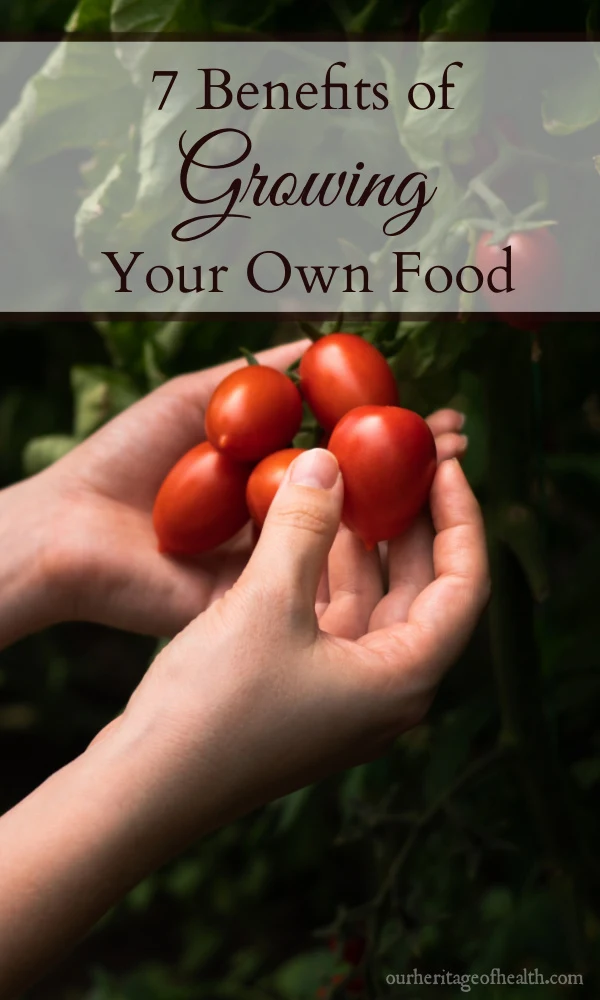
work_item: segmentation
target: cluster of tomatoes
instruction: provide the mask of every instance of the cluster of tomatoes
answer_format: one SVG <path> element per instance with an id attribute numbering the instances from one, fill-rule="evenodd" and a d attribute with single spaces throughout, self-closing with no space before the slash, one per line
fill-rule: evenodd
<path id="1" fill-rule="evenodd" d="M 191 556 L 219 546 L 234 536 L 251 518 L 260 529 L 289 465 L 304 449 L 289 447 L 301 425 L 305 403 L 324 431 L 324 442 L 338 460 L 344 483 L 343 521 L 370 548 L 405 531 L 426 502 L 436 469 L 436 446 L 429 427 L 419 415 L 399 406 L 397 385 L 387 361 L 375 347 L 357 335 L 336 333 L 320 338 L 307 349 L 300 362 L 297 385 L 291 377 L 270 367 L 252 364 L 227 376 L 214 392 L 207 407 L 205 423 L 207 441 L 191 449 L 169 472 L 156 497 L 153 520 L 161 551 Z"/>

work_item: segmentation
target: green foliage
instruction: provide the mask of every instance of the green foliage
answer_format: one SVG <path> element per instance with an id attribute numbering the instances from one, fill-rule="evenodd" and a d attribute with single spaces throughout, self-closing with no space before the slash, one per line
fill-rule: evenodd
<path id="1" fill-rule="evenodd" d="M 540 368 L 534 373 L 529 335 L 463 316 L 463 320 L 343 322 L 381 347 L 399 378 L 403 402 L 423 413 L 450 403 L 466 413 L 470 447 L 464 466 L 485 508 L 496 577 L 491 613 L 440 692 L 429 720 L 397 741 L 386 757 L 283 799 L 214 835 L 135 888 L 85 943 L 29 1000 L 308 1000 L 348 968 L 327 941 L 366 936 L 366 998 L 382 997 L 387 972 L 540 968 L 546 973 L 585 971 L 592 996 L 598 993 L 598 867 L 593 855 L 600 831 L 595 803 L 600 780 L 598 570 L 600 560 L 599 475 L 600 402 L 596 381 L 600 334 L 597 322 L 552 324 L 542 332 Z M 299 334 L 297 325 L 267 321 L 239 323 L 220 321 L 5 325 L 2 330 L 4 392 L 0 401 L 0 470 L 4 483 L 38 471 L 163 380 Z M 443 54 L 432 38 L 502 31 L 545 30 L 546 5 L 501 5 L 490 0 L 431 0 L 421 5 L 382 0 L 337 0 L 309 7 L 298 0 L 185 0 L 82 0 L 73 12 L 71 3 L 11 0 L 0 15 L 6 31 L 130 31 L 345 32 L 419 29 L 429 41 L 419 67 L 406 67 L 406 81 L 439 77 Z M 7 806 L 84 747 L 99 728 L 119 711 L 152 655 L 152 643 L 106 630 L 76 626 L 37 636 L 4 654 L 0 679 L 0 757 L 11 762 L 0 804 Z M 120 88 L 130 86 L 135 69 L 116 62 L 109 80 L 65 46 L 28 86 L 14 116 L 0 131 L 0 160 L 26 163 L 85 144 L 92 131 L 106 135 L 83 174 L 76 234 L 83 254 L 102 236 L 95 205 L 120 216 L 128 204 L 136 206 L 126 225 L 137 226 L 150 199 L 162 213 L 160 169 L 151 172 L 143 198 L 135 185 L 134 148 L 116 143 Z M 453 196 L 437 210 L 433 224 L 466 260 L 472 222 L 491 208 L 470 190 L 472 142 L 485 122 L 484 94 L 472 84 L 464 89 L 464 108 L 443 130 L 430 118 L 397 112 L 398 138 L 419 166 L 452 172 Z M 525 135 L 545 127 L 548 138 L 583 131 L 597 152 L 598 65 L 591 60 L 574 87 L 557 77 L 540 97 L 538 121 L 519 121 L 520 107 L 509 108 Z M 113 93 L 111 122 L 90 121 L 89 104 L 65 103 L 64 80 L 74 74 L 85 83 L 79 94 Z M 586 8 L 565 5 L 563 31 L 584 31 Z M 536 990 L 489 988 L 471 996 L 525 998 Z M 577 227 L 571 227 L 567 257 L 577 262 Z M 597 25 L 597 3 L 586 12 L 590 31 Z M 543 999 L 569 995 L 547 986 Z M 458 995 L 439 987 L 432 996 Z M 344 998 L 342 984 L 330 996 Z"/>

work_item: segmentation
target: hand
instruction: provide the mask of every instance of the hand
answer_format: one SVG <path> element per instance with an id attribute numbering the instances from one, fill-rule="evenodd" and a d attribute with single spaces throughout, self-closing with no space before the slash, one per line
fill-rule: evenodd
<path id="1" fill-rule="evenodd" d="M 22 989 L 140 879 L 200 835 L 266 801 L 340 768 L 378 755 L 395 735 L 422 719 L 443 674 L 464 646 L 489 595 L 484 533 L 480 511 L 456 459 L 440 463 L 433 486 L 430 503 L 436 538 L 424 520 L 387 548 L 389 591 L 384 598 L 379 553 L 367 553 L 348 532 L 338 532 L 343 489 L 335 457 L 317 448 L 294 462 L 274 501 L 256 547 L 238 582 L 163 650 L 132 697 L 123 715 L 111 723 L 78 759 L 50 779 L 0 821 L 0 940 L 5 945 L 0 971 L 0 996 L 11 996 Z M 315 609 L 319 584 L 322 592 L 319 610 L 321 627 Z"/>
<path id="2" fill-rule="evenodd" d="M 253 545 L 249 529 L 228 545 L 200 560 L 174 560 L 159 554 L 150 518 L 154 499 L 167 472 L 186 451 L 204 439 L 204 411 L 214 389 L 229 372 L 246 364 L 242 358 L 214 368 L 172 379 L 118 416 L 50 468 L 0 494 L 0 534 L 5 566 L 10 563 L 10 592 L 14 598 L 0 606 L 0 648 L 26 633 L 63 620 L 86 620 L 158 636 L 174 634 L 232 585 L 244 567 Z M 259 357 L 262 362 L 283 370 L 301 355 L 309 341 L 300 341 L 265 351 Z"/>
<path id="3" fill-rule="evenodd" d="M 484 528 L 479 508 L 457 460 L 440 463 L 431 494 L 432 526 L 425 517 L 389 546 L 386 571 L 390 587 L 384 597 L 379 552 L 367 552 L 353 534 L 338 530 L 343 488 L 335 458 L 320 449 L 295 461 L 273 504 L 254 553 L 235 587 L 188 627 L 156 659 L 121 718 L 111 724 L 116 743 L 133 739 L 150 758 L 161 808 L 148 819 L 167 852 L 198 833 L 333 770 L 378 755 L 391 739 L 423 718 L 443 673 L 461 652 L 488 598 L 489 586 Z"/>
<path id="4" fill-rule="evenodd" d="M 194 559 L 172 558 L 158 553 L 151 521 L 152 506 L 158 487 L 171 467 L 191 447 L 204 439 L 204 410 L 216 385 L 231 371 L 247 363 L 242 359 L 205 371 L 175 378 L 121 414 L 45 472 L 4 492 L 0 497 L 0 536 L 3 546 L 5 567 L 10 563 L 14 586 L 3 588 L 7 597 L 0 611 L 0 647 L 26 633 L 62 620 L 87 620 L 157 636 L 172 636 L 226 592 L 238 578 L 252 551 L 254 540 L 250 525 L 219 550 Z M 442 410 L 428 418 L 442 458 L 462 453 L 467 441 L 459 432 L 463 418 L 455 410 Z M 262 362 L 285 370 L 308 345 L 307 340 L 278 347 L 259 355 Z M 10 556 L 18 541 L 21 548 Z M 28 585 L 19 587 L 21 576 Z"/>

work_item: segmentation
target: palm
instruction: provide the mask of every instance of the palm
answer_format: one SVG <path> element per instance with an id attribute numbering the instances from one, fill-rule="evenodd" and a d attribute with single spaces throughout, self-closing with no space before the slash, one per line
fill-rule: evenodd
<path id="1" fill-rule="evenodd" d="M 66 457 L 56 469 L 71 549 L 76 550 L 79 582 L 73 587 L 75 604 L 70 614 L 136 631 L 161 635 L 173 635 L 227 590 L 238 577 L 252 552 L 253 540 L 250 526 L 219 550 L 194 559 L 172 559 L 158 553 L 151 518 L 152 505 L 158 489 L 167 472 L 188 449 L 204 439 L 204 410 L 214 388 L 238 362 L 174 379 L 117 417 Z M 263 354 L 263 362 L 285 369 L 303 351 L 304 343 L 285 345 Z"/>

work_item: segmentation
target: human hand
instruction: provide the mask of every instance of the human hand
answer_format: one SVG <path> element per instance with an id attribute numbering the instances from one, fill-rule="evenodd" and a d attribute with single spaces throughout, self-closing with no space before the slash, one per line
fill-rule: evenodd
<path id="1" fill-rule="evenodd" d="M 15 565 L 15 609 L 0 608 L 0 647 L 23 634 L 62 620 L 87 620 L 157 636 L 174 634 L 233 584 L 246 563 L 254 542 L 249 528 L 219 550 L 200 559 L 174 559 L 159 554 L 150 516 L 156 493 L 167 472 L 186 451 L 204 439 L 204 411 L 214 389 L 229 372 L 246 364 L 242 358 L 210 369 L 174 378 L 120 414 L 50 468 L 0 494 L 0 541 L 7 561 Z M 262 363 L 284 370 L 301 355 L 309 341 L 302 341 L 273 348 L 258 355 Z M 17 593 L 19 576 L 25 573 L 28 585 Z M 18 551 L 8 555 L 18 539 Z"/>
<path id="2" fill-rule="evenodd" d="M 274 501 L 254 552 L 235 586 L 184 629 L 156 659 L 122 715 L 102 731 L 82 756 L 52 777 L 0 821 L 0 938 L 6 948 L 0 968 L 0 996 L 13 996 L 62 953 L 135 883 L 200 835 L 257 806 L 335 770 L 376 756 L 398 733 L 420 721 L 443 674 L 465 645 L 490 592 L 481 514 L 457 460 L 441 462 L 430 494 L 435 539 L 425 517 L 386 549 L 388 587 L 385 597 L 379 550 L 368 553 L 353 535 L 339 528 L 343 488 L 335 456 L 318 448 L 294 462 Z"/>
<path id="3" fill-rule="evenodd" d="M 158 554 L 151 518 L 152 505 L 161 481 L 183 453 L 204 439 L 204 410 L 214 389 L 228 372 L 247 363 L 242 360 L 173 379 L 118 416 L 46 471 L 0 495 L 0 531 L 6 563 L 15 569 L 14 601 L 6 601 L 0 611 L 0 646 L 24 633 L 63 620 L 87 620 L 148 634 L 173 635 L 225 593 L 239 577 L 253 549 L 254 537 L 250 524 L 227 544 L 200 557 L 184 559 Z M 428 418 L 442 459 L 465 451 L 466 439 L 459 434 L 462 418 L 455 410 L 442 410 Z M 262 362 L 284 370 L 303 353 L 308 340 L 278 347 L 259 355 Z M 18 588 L 19 573 L 26 575 L 27 587 Z M 9 553 L 18 540 L 21 547 L 12 559 Z"/>
<path id="4" fill-rule="evenodd" d="M 489 588 L 484 530 L 479 507 L 456 460 L 442 462 L 430 493 L 433 528 L 425 517 L 387 548 L 389 586 L 385 597 L 379 551 L 369 552 L 347 530 L 338 531 L 343 488 L 334 457 L 319 449 L 295 462 L 274 501 L 256 549 L 238 582 L 225 596 L 191 624 L 160 654 L 132 698 L 124 714 L 97 738 L 112 752 L 138 754 L 152 773 L 152 794 L 145 797 L 145 827 L 153 829 L 153 861 L 168 855 L 194 837 L 262 803 L 342 767 L 352 765 L 378 755 L 396 735 L 421 720 L 444 673 L 463 648 L 487 600 Z M 318 473 L 328 488 L 315 488 Z"/>

